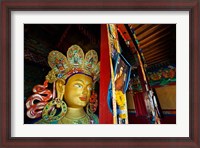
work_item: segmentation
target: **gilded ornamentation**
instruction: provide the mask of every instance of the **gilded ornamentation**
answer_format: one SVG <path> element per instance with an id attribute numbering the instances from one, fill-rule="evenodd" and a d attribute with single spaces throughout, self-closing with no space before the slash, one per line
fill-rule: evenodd
<path id="1" fill-rule="evenodd" d="M 100 65 L 100 61 L 98 64 L 98 56 L 95 50 L 91 50 L 86 53 L 84 58 L 84 53 L 81 48 L 77 45 L 73 45 L 68 49 L 67 53 L 67 57 L 58 51 L 51 51 L 48 57 L 48 62 L 50 66 L 52 69 L 48 74 L 46 77 L 46 78 L 50 83 L 54 82 L 58 79 L 66 79 L 70 76 L 75 73 L 82 73 L 93 76 L 93 80 L 94 80 L 98 78 L 100 69 L 99 70 Z"/>

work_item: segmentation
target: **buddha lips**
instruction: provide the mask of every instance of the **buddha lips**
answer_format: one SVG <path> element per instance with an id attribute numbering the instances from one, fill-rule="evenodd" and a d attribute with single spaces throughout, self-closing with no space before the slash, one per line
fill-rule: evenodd
<path id="1" fill-rule="evenodd" d="M 86 97 L 79 97 L 81 101 L 86 101 Z"/>

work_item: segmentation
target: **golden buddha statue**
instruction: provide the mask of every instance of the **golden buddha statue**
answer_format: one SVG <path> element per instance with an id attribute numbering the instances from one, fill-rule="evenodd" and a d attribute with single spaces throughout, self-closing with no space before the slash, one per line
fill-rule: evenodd
<path id="1" fill-rule="evenodd" d="M 64 99 L 68 106 L 67 111 L 65 115 L 58 123 L 72 123 L 70 124 L 77 123 L 82 123 L 80 122 L 86 123 L 90 123 L 90 117 L 85 113 L 84 108 L 88 103 L 91 95 L 92 87 L 92 78 L 86 75 L 82 74 L 75 74 L 69 78 L 66 85 L 65 84 L 65 89 L 61 90 L 62 91 L 67 93 L 64 93 Z M 62 87 L 61 84 L 60 87 Z"/>
<path id="2" fill-rule="evenodd" d="M 72 45 L 67 52 L 67 57 L 61 53 L 57 51 L 50 51 L 48 58 L 48 63 L 52 69 L 46 77 L 46 81 L 50 83 L 54 83 L 55 88 L 57 96 L 54 98 L 52 94 L 52 100 L 48 99 L 48 102 L 44 106 L 42 112 L 37 112 L 40 113 L 43 118 L 36 123 L 47 123 L 54 124 L 52 123 L 65 124 L 93 124 L 98 123 L 98 118 L 93 112 L 89 106 L 90 105 L 91 93 L 94 86 L 94 82 L 98 81 L 99 73 L 100 62 L 98 62 L 98 56 L 95 50 L 91 50 L 84 54 L 81 48 L 77 45 Z M 26 105 L 30 108 L 30 102 L 34 102 L 29 99 L 28 100 Z M 27 115 L 31 118 L 30 112 L 34 111 L 27 111 Z"/>

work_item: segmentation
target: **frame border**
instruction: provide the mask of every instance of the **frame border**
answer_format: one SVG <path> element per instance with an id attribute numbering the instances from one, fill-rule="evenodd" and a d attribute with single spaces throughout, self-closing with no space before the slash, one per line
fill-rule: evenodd
<path id="1" fill-rule="evenodd" d="M 200 51 L 199 42 L 200 28 L 199 30 L 200 22 L 200 8 L 200 0 L 151 0 L 151 2 L 147 0 L 128 0 L 124 1 L 120 0 L 104 1 L 97 1 L 87 0 L 83 1 L 79 0 L 78 1 L 68 0 L 69 1 L 61 0 L 58 1 L 54 0 L 30 0 L 3 0 L 0 5 L 1 11 L 1 40 L 0 57 L 1 61 L 0 68 L 0 97 L 1 95 L 0 104 L 0 135 L 0 147 L 40 147 L 68 147 L 66 146 L 75 147 L 119 147 L 157 147 L 161 148 L 168 147 L 174 148 L 172 147 L 196 148 L 200 147 L 200 116 L 200 104 L 198 98 L 200 98 L 199 91 L 198 93 L 199 81 L 198 76 L 200 72 L 198 56 L 200 56 L 199 51 Z M 35 11 L 70 11 L 68 10 L 76 11 L 80 10 L 85 11 L 85 10 L 104 11 L 155 11 L 189 11 L 189 21 L 190 25 L 189 32 L 189 71 L 189 95 L 190 99 L 189 110 L 189 138 L 156 137 L 128 138 L 123 137 L 119 138 L 108 138 L 104 137 L 100 138 L 95 137 L 91 138 L 51 138 L 29 138 L 25 137 L 21 138 L 11 137 L 11 88 L 11 34 L 11 11 L 30 11 Z"/>

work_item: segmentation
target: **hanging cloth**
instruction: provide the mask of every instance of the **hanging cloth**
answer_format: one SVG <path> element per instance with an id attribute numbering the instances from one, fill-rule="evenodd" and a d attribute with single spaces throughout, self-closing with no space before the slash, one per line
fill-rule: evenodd
<path id="1" fill-rule="evenodd" d="M 143 92 L 138 92 L 140 93 L 136 93 L 133 98 L 135 106 L 136 114 L 136 116 L 147 116 L 148 115 L 144 99 L 144 95 Z"/>

